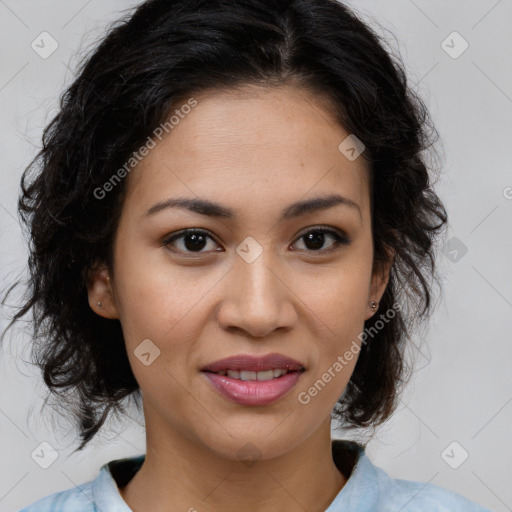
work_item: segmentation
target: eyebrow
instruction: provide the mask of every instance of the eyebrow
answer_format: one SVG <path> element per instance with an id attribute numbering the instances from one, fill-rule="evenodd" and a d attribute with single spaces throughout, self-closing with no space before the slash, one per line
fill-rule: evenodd
<path id="1" fill-rule="evenodd" d="M 205 199 L 189 198 L 171 198 L 161 201 L 154 205 L 146 212 L 144 216 L 150 216 L 169 208 L 176 208 L 185 209 L 206 216 L 227 219 L 232 219 L 236 218 L 236 214 L 234 210 L 219 204 Z M 360 216 L 362 215 L 360 206 L 352 200 L 339 194 L 332 194 L 305 200 L 290 204 L 286 208 L 282 210 L 280 220 L 287 220 L 301 216 L 305 214 L 321 211 L 340 205 L 348 206 L 358 211 Z"/>

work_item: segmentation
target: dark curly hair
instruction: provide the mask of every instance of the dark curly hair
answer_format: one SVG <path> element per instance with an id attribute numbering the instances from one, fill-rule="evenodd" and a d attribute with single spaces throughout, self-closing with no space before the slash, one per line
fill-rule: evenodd
<path id="1" fill-rule="evenodd" d="M 434 282 L 439 284 L 434 257 L 435 241 L 447 220 L 445 208 L 432 188 L 435 168 L 426 161 L 427 151 L 439 137 L 424 103 L 408 84 L 403 64 L 378 34 L 354 12 L 336 0 L 148 0 L 115 24 L 94 51 L 80 65 L 77 78 L 60 98 L 60 110 L 44 131 L 42 149 L 22 174 L 19 214 L 29 233 L 29 275 L 24 300 L 8 327 L 32 310 L 33 320 L 32 359 L 41 370 L 50 397 L 57 397 L 58 406 L 76 418 L 82 449 L 96 434 L 110 413 L 125 413 L 124 398 L 140 397 L 139 387 L 130 367 L 119 321 L 102 318 L 89 308 L 86 284 L 88 270 L 101 260 L 112 268 L 112 245 L 125 193 L 125 179 L 100 201 L 93 192 L 104 185 L 183 98 L 209 90 L 225 90 L 249 84 L 271 87 L 292 83 L 331 101 L 339 125 L 362 141 L 371 170 L 371 204 L 375 270 L 394 253 L 389 281 L 379 307 L 382 312 L 401 305 L 394 317 L 383 322 L 377 313 L 364 323 L 366 331 L 375 333 L 371 342 L 363 343 L 355 371 L 333 411 L 345 428 L 374 427 L 387 419 L 395 409 L 407 372 L 405 350 L 412 328 L 431 315 Z"/>

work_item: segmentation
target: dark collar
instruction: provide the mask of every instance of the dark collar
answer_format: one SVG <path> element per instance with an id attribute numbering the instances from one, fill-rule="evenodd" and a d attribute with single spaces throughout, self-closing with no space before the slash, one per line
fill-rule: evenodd
<path id="1" fill-rule="evenodd" d="M 345 477 L 348 480 L 360 456 L 364 451 L 364 447 L 356 442 L 345 440 L 334 439 L 332 442 L 332 455 L 336 466 Z M 124 487 L 130 481 L 140 468 L 145 459 L 145 455 L 141 455 L 136 457 L 119 459 L 111 461 L 107 464 L 110 471 L 119 488 Z"/>

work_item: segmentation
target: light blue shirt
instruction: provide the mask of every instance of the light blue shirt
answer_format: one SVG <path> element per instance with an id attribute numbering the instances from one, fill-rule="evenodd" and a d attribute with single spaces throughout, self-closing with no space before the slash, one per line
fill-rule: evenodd
<path id="1" fill-rule="evenodd" d="M 356 458 L 356 463 L 346 483 L 325 512 L 491 512 L 490 510 L 470 501 L 459 494 L 433 484 L 392 478 L 383 470 L 372 463 L 365 453 L 363 447 L 349 441 L 333 440 L 333 457 L 337 467 L 341 469 L 341 453 L 351 449 Z M 130 480 L 143 463 L 145 454 L 137 457 L 114 460 L 102 466 L 97 477 L 91 481 L 73 488 L 55 493 L 41 499 L 17 512 L 132 512 L 119 493 L 118 482 L 122 488 Z M 197 503 L 196 509 L 201 511 L 201 505 Z"/>

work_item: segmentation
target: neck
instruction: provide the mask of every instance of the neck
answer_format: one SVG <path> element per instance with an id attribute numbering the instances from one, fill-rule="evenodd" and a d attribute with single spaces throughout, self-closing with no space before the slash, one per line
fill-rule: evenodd
<path id="1" fill-rule="evenodd" d="M 140 469 L 128 484 L 119 492 L 133 512 L 142 512 L 148 510 L 159 512 L 174 510 L 209 512 L 234 512 L 242 509 L 254 512 L 276 512 L 284 510 L 292 512 L 324 512 L 348 480 L 337 468 L 332 457 L 329 417 L 316 432 L 299 445 L 281 456 L 263 460 L 232 460 L 221 457 L 204 446 L 179 435 L 155 436 L 150 429 L 146 428 L 146 457 Z"/>

